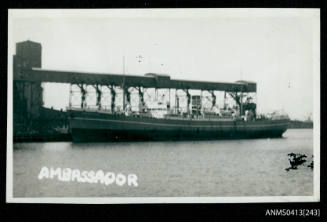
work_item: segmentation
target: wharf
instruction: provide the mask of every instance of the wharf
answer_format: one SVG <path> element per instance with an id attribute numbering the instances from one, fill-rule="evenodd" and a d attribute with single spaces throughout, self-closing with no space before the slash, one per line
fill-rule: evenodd
<path id="1" fill-rule="evenodd" d="M 36 134 L 30 135 L 26 134 L 18 135 L 14 136 L 13 141 L 16 142 L 67 142 L 72 141 L 72 137 L 70 133 L 63 133 L 59 134 Z"/>

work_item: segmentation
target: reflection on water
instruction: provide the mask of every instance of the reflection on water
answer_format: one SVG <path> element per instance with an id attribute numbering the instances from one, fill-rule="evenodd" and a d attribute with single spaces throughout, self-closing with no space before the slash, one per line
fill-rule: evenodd
<path id="1" fill-rule="evenodd" d="M 284 134 L 284 138 L 276 139 L 230 140 L 211 141 L 151 142 L 95 143 L 74 144 L 69 142 L 56 143 L 14 143 L 14 173 L 13 177 L 14 197 L 134 197 L 144 197 L 221 196 L 298 196 L 313 195 L 313 171 L 304 165 L 297 170 L 285 171 L 289 165 L 287 154 L 291 152 L 298 153 L 304 153 L 310 158 L 313 152 L 313 131 L 309 129 L 291 129 Z M 83 170 L 102 170 L 106 172 L 122 173 L 126 175 L 132 173 L 138 176 L 138 187 L 82 183 L 74 182 L 63 182 L 55 179 L 41 180 L 37 178 L 43 166 L 69 168 Z"/>

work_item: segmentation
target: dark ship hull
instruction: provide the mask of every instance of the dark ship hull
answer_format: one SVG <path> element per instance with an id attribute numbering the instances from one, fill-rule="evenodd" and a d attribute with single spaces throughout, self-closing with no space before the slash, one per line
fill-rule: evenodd
<path id="1" fill-rule="evenodd" d="M 80 111 L 72 111 L 69 122 L 72 133 L 73 142 L 93 142 L 116 141 L 137 141 L 160 140 L 188 140 L 211 139 L 232 139 L 255 138 L 267 138 L 280 137 L 287 130 L 289 119 L 271 120 L 260 120 L 252 121 L 213 119 L 198 119 L 176 118 L 163 118 L 163 119 L 147 117 L 116 115 L 103 113 Z"/>

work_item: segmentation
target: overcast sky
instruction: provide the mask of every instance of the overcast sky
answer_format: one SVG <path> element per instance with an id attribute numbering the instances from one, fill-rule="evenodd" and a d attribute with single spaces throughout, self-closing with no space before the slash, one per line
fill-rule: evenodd
<path id="1" fill-rule="evenodd" d="M 265 112 L 273 110 L 283 109 L 293 118 L 303 119 L 313 112 L 313 94 L 314 75 L 320 75 L 314 68 L 315 60 L 319 54 L 315 53 L 319 47 L 319 10 L 280 10 L 276 9 L 264 10 L 214 10 L 189 10 L 90 10 L 86 11 L 76 10 L 19 10 L 11 11 L 9 22 L 9 60 L 15 52 L 15 42 L 29 40 L 42 43 L 42 68 L 47 69 L 83 71 L 121 74 L 123 70 L 123 56 L 125 56 L 125 67 L 126 73 L 140 75 L 149 72 L 167 73 L 174 79 L 187 79 L 209 81 L 234 82 L 240 79 L 257 82 L 257 93 L 258 111 Z M 45 84 L 44 100 L 46 107 L 63 108 L 68 105 L 68 85 Z M 140 54 L 143 58 L 140 64 L 137 58 Z"/>

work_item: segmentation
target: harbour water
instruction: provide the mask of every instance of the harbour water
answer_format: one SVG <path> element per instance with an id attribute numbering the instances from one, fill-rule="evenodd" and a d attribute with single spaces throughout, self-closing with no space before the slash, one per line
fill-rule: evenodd
<path id="1" fill-rule="evenodd" d="M 235 196 L 313 196 L 313 171 L 307 166 L 311 161 L 311 157 L 313 153 L 313 129 L 289 129 L 284 133 L 283 138 L 267 139 L 229 140 L 207 141 L 150 142 L 96 143 L 86 143 L 76 144 L 69 142 L 28 143 L 14 143 L 13 156 L 13 197 L 193 197 L 217 196 L 215 197 Z M 55 179 L 38 179 L 42 167 L 67 168 L 90 171 L 102 170 L 108 172 L 137 175 L 138 186 L 119 186 L 115 184 L 107 185 L 99 183 L 83 183 L 75 181 L 65 182 Z M 297 170 L 286 171 L 285 168 L 290 166 L 287 154 L 292 152 L 306 154 L 308 161 Z"/>

